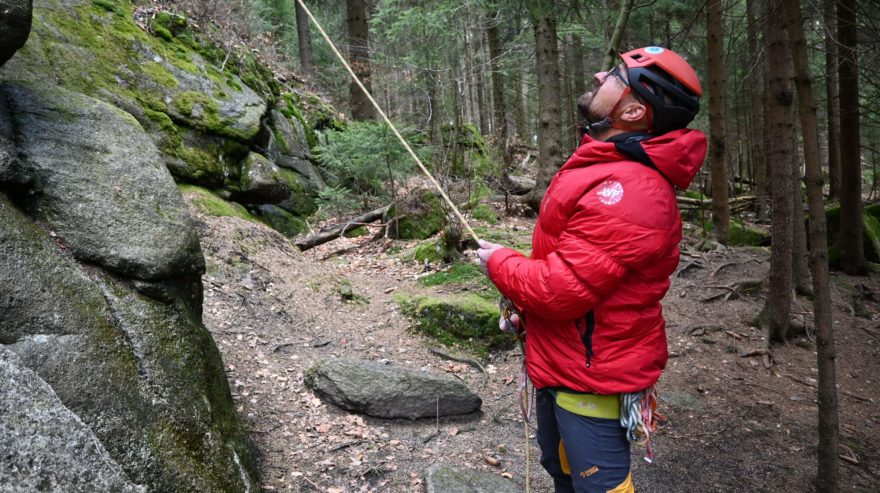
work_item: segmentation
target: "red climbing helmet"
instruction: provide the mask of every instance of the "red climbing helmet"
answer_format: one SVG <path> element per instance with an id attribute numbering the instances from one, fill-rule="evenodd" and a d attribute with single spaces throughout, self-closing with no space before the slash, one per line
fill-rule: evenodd
<path id="1" fill-rule="evenodd" d="M 694 118 L 699 110 L 699 98 L 703 95 L 699 78 L 694 70 L 681 56 L 670 50 L 655 46 L 649 46 L 623 53 L 621 57 L 628 69 L 628 77 L 631 90 L 649 105 L 653 123 L 651 133 L 658 135 L 677 129 L 686 127 Z"/>

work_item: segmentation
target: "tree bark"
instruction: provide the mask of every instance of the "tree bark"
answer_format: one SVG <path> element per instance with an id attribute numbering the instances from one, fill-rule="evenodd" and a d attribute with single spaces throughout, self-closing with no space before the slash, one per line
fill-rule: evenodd
<path id="1" fill-rule="evenodd" d="M 856 12 L 856 0 L 837 0 L 838 33 L 840 54 L 839 75 L 840 127 L 841 182 L 840 199 L 840 228 L 837 243 L 841 258 L 841 267 L 848 275 L 863 275 L 867 268 L 863 245 L 862 207 L 861 192 L 861 168 L 859 91 Z"/>
<path id="2" fill-rule="evenodd" d="M 367 90 L 372 92 L 370 58 L 368 44 L 369 35 L 366 12 L 366 6 L 364 0 L 346 0 L 347 12 L 347 25 L 349 41 L 349 62 L 353 71 Z M 363 93 L 356 83 L 351 82 L 349 92 L 352 118 L 358 121 L 375 119 L 375 111 L 368 98 Z"/>
<path id="3" fill-rule="evenodd" d="M 837 41 L 834 36 L 835 16 L 835 0 L 826 0 L 823 14 L 825 26 L 825 57 L 827 131 L 828 151 L 829 198 L 834 199 L 840 197 L 840 123 L 838 89 L 838 65 L 839 61 Z"/>
<path id="4" fill-rule="evenodd" d="M 753 69 L 749 75 L 750 81 L 749 90 L 752 107 L 750 114 L 752 121 L 750 127 L 751 155 L 753 160 L 755 188 L 758 199 L 756 211 L 759 218 L 766 219 L 769 214 L 770 189 L 769 182 L 769 171 L 764 146 L 764 114 L 762 72 L 759 68 L 762 64 L 760 58 L 751 62 Z M 762 52 L 758 45 L 758 32 L 756 16 L 756 0 L 746 0 L 748 49 L 749 53 L 758 54 Z"/>
<path id="5" fill-rule="evenodd" d="M 839 430 L 836 379 L 836 353 L 833 330 L 826 229 L 826 219 L 824 207 L 822 171 L 819 149 L 817 110 L 813 95 L 812 78 L 809 67 L 801 13 L 798 0 L 785 0 L 794 67 L 805 156 L 807 193 L 810 215 L 811 262 L 814 297 L 814 320 L 817 338 L 818 395 L 819 399 L 818 422 L 818 463 L 817 488 L 820 493 L 836 492 L 840 477 L 838 460 Z"/>
<path id="6" fill-rule="evenodd" d="M 298 42 L 298 51 L 302 75 L 308 78 L 312 77 L 314 71 L 312 57 L 311 39 L 309 28 L 309 19 L 298 1 L 294 0 L 296 11 L 296 19 Z"/>
<path id="7" fill-rule="evenodd" d="M 528 205 L 537 212 L 550 181 L 563 163 L 561 139 L 562 135 L 562 115 L 560 111 L 560 87 L 559 54 L 557 41 L 556 22 L 553 2 L 549 0 L 540 0 L 531 5 L 531 9 L 536 46 L 536 54 L 538 77 L 539 120 L 538 131 L 538 141 L 539 155 L 535 189 L 529 194 Z"/>
<path id="8" fill-rule="evenodd" d="M 729 222 L 728 189 L 728 179 L 725 142 L 726 138 L 726 97 L 726 80 L 724 66 L 724 39 L 722 14 L 723 8 L 723 0 L 709 0 L 707 14 L 707 42 L 708 60 L 710 141 L 709 151 L 711 166 L 713 239 L 722 244 L 727 244 Z"/>
<path id="9" fill-rule="evenodd" d="M 498 29 L 500 18 L 499 11 L 494 11 L 487 20 L 487 39 L 489 54 L 489 63 L 492 85 L 492 96 L 494 111 L 494 131 L 498 148 L 504 160 L 505 166 L 509 165 L 509 157 L 507 151 L 508 129 L 504 96 L 503 78 L 499 66 L 499 61 L 502 54 L 501 44 Z"/>
<path id="10" fill-rule="evenodd" d="M 767 322 L 768 342 L 785 342 L 790 325 L 792 294 L 792 206 L 794 194 L 792 176 L 793 143 L 792 134 L 793 130 L 792 113 L 793 96 L 790 84 L 785 18 L 781 0 L 765 0 L 765 20 L 764 35 L 766 59 L 765 67 L 767 138 L 768 162 L 772 162 L 771 173 L 771 201 L 772 205 L 771 224 L 772 244 L 768 294 L 761 318 Z"/>
<path id="11" fill-rule="evenodd" d="M 474 36 L 478 38 L 476 59 L 477 67 L 474 74 L 476 85 L 476 91 L 477 101 L 476 110 L 478 114 L 479 126 L 482 135 L 486 136 L 490 134 L 490 108 L 486 108 L 486 103 L 484 77 L 485 71 L 487 66 L 484 62 L 486 49 L 484 39 L 484 31 L 478 27 L 473 30 Z"/>

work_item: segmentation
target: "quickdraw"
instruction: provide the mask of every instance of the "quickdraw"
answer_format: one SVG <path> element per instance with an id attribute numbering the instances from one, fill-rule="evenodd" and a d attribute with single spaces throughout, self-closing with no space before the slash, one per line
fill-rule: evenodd
<path id="1" fill-rule="evenodd" d="M 667 417 L 657 411 L 658 397 L 657 389 L 653 386 L 640 392 L 624 393 L 620 395 L 621 403 L 620 423 L 627 431 L 627 437 L 630 442 L 646 446 L 645 460 L 651 464 L 654 458 L 652 436 L 656 429 L 667 421 Z"/>

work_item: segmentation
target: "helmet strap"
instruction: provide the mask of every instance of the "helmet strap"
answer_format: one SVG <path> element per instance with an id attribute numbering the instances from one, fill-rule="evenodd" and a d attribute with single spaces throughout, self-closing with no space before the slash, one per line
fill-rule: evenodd
<path id="1" fill-rule="evenodd" d="M 625 97 L 631 92 L 631 88 L 627 86 L 618 99 L 606 117 L 596 122 L 591 122 L 587 116 L 586 120 L 587 124 L 587 132 L 590 136 L 595 138 L 597 134 L 599 134 L 613 128 L 628 131 L 642 131 L 643 129 L 636 128 L 618 120 L 613 117 L 618 110 Z M 648 115 L 650 115 L 650 107 L 645 104 Z"/>

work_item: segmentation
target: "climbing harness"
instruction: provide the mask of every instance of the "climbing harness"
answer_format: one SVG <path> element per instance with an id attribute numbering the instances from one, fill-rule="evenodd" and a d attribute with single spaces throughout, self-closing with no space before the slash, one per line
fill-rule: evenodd
<path id="1" fill-rule="evenodd" d="M 646 446 L 646 454 L 644 458 L 647 462 L 652 463 L 654 458 L 652 436 L 656 429 L 667 421 L 666 415 L 657 412 L 658 394 L 654 385 L 642 391 L 630 393 L 624 393 L 620 395 L 620 423 L 627 431 L 627 438 L 630 442 Z"/>
<path id="2" fill-rule="evenodd" d="M 525 327 L 525 317 L 507 297 L 501 297 L 499 303 L 503 324 L 502 330 L 513 334 L 519 345 L 522 355 L 518 387 L 518 400 L 523 419 L 525 439 L 525 492 L 530 493 L 530 472 L 531 454 L 529 422 L 533 406 L 534 392 L 529 391 L 530 381 L 527 372 L 526 362 L 525 341 L 526 332 Z"/>
<path id="3" fill-rule="evenodd" d="M 338 50 L 318 21 L 307 7 L 303 0 L 296 0 L 323 37 L 339 60 L 344 66 L 355 83 L 359 87 L 411 156 L 422 171 L 441 195 L 447 204 L 471 236 L 479 243 L 480 239 L 468 223 L 464 217 L 437 181 L 425 166 L 396 128 L 391 121 L 356 75 L 349 64 Z"/>

